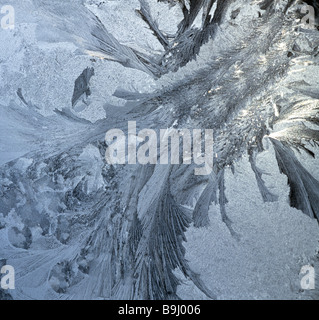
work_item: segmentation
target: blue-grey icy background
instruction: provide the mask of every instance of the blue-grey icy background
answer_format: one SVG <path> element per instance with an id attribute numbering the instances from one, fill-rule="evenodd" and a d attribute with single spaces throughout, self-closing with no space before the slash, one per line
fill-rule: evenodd
<path id="1" fill-rule="evenodd" d="M 93 122 L 102 128 L 101 119 L 109 124 L 102 133 L 121 122 L 121 108 L 126 108 L 124 99 L 114 96 L 117 89 L 145 93 L 151 93 L 165 86 L 181 81 L 195 70 L 203 68 L 210 57 L 227 48 L 227 41 L 245 40 L 245 22 L 258 18 L 259 6 L 249 1 L 234 1 L 228 10 L 228 15 L 238 7 L 242 8 L 235 20 L 226 18 L 220 26 L 214 39 L 203 45 L 197 58 L 175 72 L 170 72 L 157 79 L 143 71 L 126 67 L 117 62 L 102 59 L 95 54 L 83 50 L 84 45 L 71 35 L 90 27 L 89 18 L 86 22 L 74 8 L 84 6 L 98 16 L 108 30 L 121 44 L 157 55 L 164 49 L 135 10 L 141 6 L 138 0 L 71 0 L 65 1 L 1 0 L 0 5 L 11 4 L 15 10 L 15 30 L 0 30 L 0 154 L 2 199 L 7 197 L 0 207 L 0 257 L 16 269 L 16 289 L 8 291 L 14 299 L 112 298 L 99 286 L 113 286 L 106 263 L 120 269 L 119 260 L 105 262 L 112 253 L 112 245 L 103 246 L 111 236 L 118 239 L 125 235 L 112 229 L 121 222 L 110 223 L 98 216 L 98 205 L 109 206 L 116 213 L 116 201 L 105 196 L 101 190 L 107 187 L 109 192 L 123 192 L 122 200 L 127 196 L 126 183 L 120 180 L 107 186 L 105 178 L 105 164 L 98 145 L 94 139 Z M 225 183 L 228 201 L 226 207 L 232 228 L 238 236 L 233 236 L 219 211 L 219 204 L 211 203 L 209 211 L 210 224 L 204 228 L 195 228 L 192 223 L 185 233 L 187 241 L 183 243 L 186 249 L 185 257 L 193 271 L 199 274 L 202 281 L 218 299 L 308 299 L 313 294 L 300 290 L 300 269 L 304 265 L 316 263 L 319 235 L 318 221 L 289 206 L 289 188 L 286 175 L 280 173 L 271 142 L 264 140 L 264 151 L 257 156 L 257 164 L 266 174 L 262 176 L 271 192 L 279 197 L 277 202 L 263 202 L 247 153 L 236 161 L 234 175 L 229 167 L 225 169 Z M 289 66 L 289 72 L 280 79 L 280 87 L 266 88 L 284 96 L 292 91 L 285 84 L 306 82 L 317 88 L 319 84 L 318 56 L 314 61 L 303 61 Z M 152 14 L 166 33 L 173 34 L 183 17 L 179 7 L 147 0 Z M 177 288 L 177 295 L 183 299 L 207 299 L 206 295 L 177 268 L 174 272 L 181 281 Z M 94 67 L 94 74 L 90 80 L 90 95 L 81 97 L 74 107 L 71 103 L 76 80 L 87 67 Z M 319 179 L 318 159 L 301 152 L 297 157 L 314 178 Z M 89 254 L 82 253 L 92 230 L 99 230 L 102 238 L 89 244 L 97 249 Z M 86 143 L 74 151 L 77 139 L 88 132 L 92 132 Z M 51 150 L 53 158 L 61 151 L 64 155 L 58 164 L 48 161 Z M 75 115 L 73 120 L 64 115 L 60 119 L 55 110 L 66 110 Z M 311 45 L 307 39 L 301 38 L 298 44 L 306 52 Z M 79 197 L 70 196 L 70 203 L 65 199 L 78 185 Z M 54 11 L 54 4 L 63 2 L 64 12 Z M 59 14 L 63 21 L 70 19 L 68 29 L 54 16 Z M 76 261 L 65 270 L 61 261 Z M 51 117 L 53 125 L 47 128 L 46 119 Z M 139 127 L 146 128 L 151 124 L 145 120 Z M 89 215 L 90 219 L 83 224 L 77 223 Z M 44 4 L 49 6 L 55 15 L 49 13 Z M 193 24 L 200 26 L 202 22 L 198 18 Z M 42 149 L 44 159 L 37 161 Z M 86 199 L 84 204 L 79 203 L 81 198 Z M 38 131 L 42 134 L 34 141 Z M 125 284 L 118 291 L 125 291 Z M 68 272 L 70 277 L 60 276 Z M 31 117 L 23 122 L 27 114 Z M 131 290 L 128 279 L 127 290 Z M 193 208 L 189 201 L 187 208 Z"/>

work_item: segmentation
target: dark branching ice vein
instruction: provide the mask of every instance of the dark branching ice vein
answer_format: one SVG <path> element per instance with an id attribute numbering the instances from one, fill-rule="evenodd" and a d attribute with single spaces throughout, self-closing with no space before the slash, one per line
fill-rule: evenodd
<path id="1" fill-rule="evenodd" d="M 109 33 L 101 21 L 84 7 L 75 7 L 71 18 L 63 9 L 63 1 L 37 1 L 38 5 L 48 21 L 54 21 L 79 48 L 158 78 L 187 67 L 198 55 L 205 44 L 218 47 L 214 41 L 218 33 L 225 43 L 222 49 L 214 51 L 200 69 L 191 69 L 183 79 L 172 81 L 161 89 L 147 95 L 118 89 L 114 95 L 127 101 L 125 107 L 119 108 L 107 105 L 107 118 L 94 123 L 79 118 L 69 109 L 57 111 L 55 116 L 43 117 L 37 112 L 36 107 L 25 101 L 21 88 L 17 93 L 25 106 L 2 106 L 4 115 L 0 122 L 12 138 L 7 151 L 23 145 L 24 158 L 33 159 L 23 171 L 19 159 L 4 164 L 1 168 L 0 211 L 6 215 L 14 208 L 26 226 L 22 232 L 25 239 L 20 248 L 28 249 L 32 242 L 29 227 L 40 225 L 44 234 L 53 234 L 56 240 L 45 243 L 44 250 L 14 250 L 10 247 L 3 248 L 2 256 L 13 259 L 25 268 L 17 275 L 22 283 L 32 276 L 34 286 L 48 286 L 47 298 L 54 298 L 177 299 L 176 289 L 179 281 L 173 270 L 178 269 L 209 297 L 214 298 L 215 294 L 205 287 L 199 276 L 192 271 L 184 257 L 185 232 L 192 222 L 196 228 L 209 225 L 208 208 L 213 201 L 219 204 L 222 218 L 233 236 L 238 237 L 226 212 L 227 199 L 224 178 L 224 168 L 231 167 L 234 171 L 236 162 L 247 152 L 264 202 L 277 201 L 279 197 L 268 190 L 262 177 L 263 171 L 255 165 L 258 154 L 264 150 L 263 143 L 266 138 L 272 143 L 280 171 L 287 176 L 290 187 L 290 204 L 312 218 L 319 219 L 319 183 L 302 165 L 294 153 L 302 150 L 313 156 L 311 149 L 319 144 L 318 113 L 319 89 L 306 83 L 290 83 L 290 92 L 281 97 L 278 89 L 291 67 L 307 60 L 318 65 L 319 32 L 314 29 L 304 29 L 295 25 L 301 17 L 299 1 L 281 1 L 285 4 L 277 7 L 272 0 L 256 1 L 260 6 L 260 16 L 242 26 L 242 37 L 222 33 L 220 26 L 229 14 L 235 23 L 242 0 L 191 0 L 188 9 L 182 1 L 161 1 L 174 5 L 178 2 L 184 16 L 174 35 L 165 34 L 153 18 L 146 0 L 140 0 L 140 9 L 136 11 L 163 47 L 162 54 L 143 53 L 122 44 Z M 143 165 L 110 166 L 103 162 L 106 146 L 104 140 L 105 132 L 112 128 L 126 129 L 128 120 L 136 120 L 139 126 L 156 129 L 174 126 L 181 128 L 214 128 L 214 170 L 211 176 L 195 176 L 193 165 Z M 72 104 L 84 94 L 89 94 L 89 80 L 95 71 L 88 69 L 77 79 Z M 306 37 L 312 51 L 303 51 L 295 41 L 301 35 Z M 83 158 L 83 150 L 94 145 L 101 153 Z M 202 13 L 201 27 L 193 28 L 193 21 Z M 104 187 L 94 188 L 94 179 L 100 179 Z M 28 297 L 28 293 L 20 289 L 19 297 Z M 19 124 L 10 132 L 10 123 Z"/>

